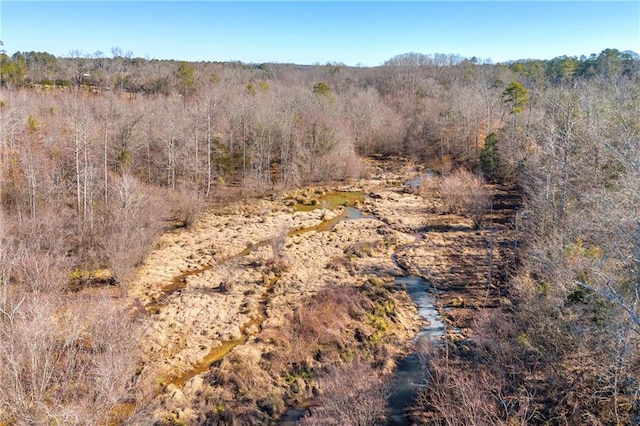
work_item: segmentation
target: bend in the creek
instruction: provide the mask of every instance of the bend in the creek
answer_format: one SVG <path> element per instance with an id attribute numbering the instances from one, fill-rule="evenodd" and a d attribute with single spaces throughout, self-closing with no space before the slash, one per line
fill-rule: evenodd
<path id="1" fill-rule="evenodd" d="M 313 199 L 310 204 L 296 203 L 293 210 L 307 212 L 319 209 L 331 210 L 342 209 L 342 213 L 330 219 L 324 220 L 316 226 L 303 228 L 291 231 L 286 235 L 290 237 L 314 231 L 319 232 L 329 231 L 340 221 L 348 219 L 357 219 L 368 217 L 366 213 L 354 206 L 364 202 L 365 192 L 356 192 L 340 191 L 326 194 L 318 199 Z M 181 291 L 186 287 L 186 280 L 188 276 L 200 275 L 215 267 L 248 255 L 256 249 L 270 244 L 271 240 L 263 240 L 256 243 L 250 243 L 245 249 L 238 253 L 227 257 L 215 263 L 205 265 L 201 268 L 185 271 L 174 277 L 171 283 L 162 287 L 160 294 L 145 307 L 148 314 L 158 314 L 161 308 L 166 304 L 166 300 L 172 295 Z"/>

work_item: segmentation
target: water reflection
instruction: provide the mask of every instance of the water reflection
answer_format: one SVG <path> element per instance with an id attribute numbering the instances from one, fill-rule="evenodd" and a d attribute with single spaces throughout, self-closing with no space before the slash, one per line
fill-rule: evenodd
<path id="1" fill-rule="evenodd" d="M 405 415 L 405 408 L 413 402 L 420 387 L 424 386 L 423 364 L 418 353 L 414 352 L 401 360 L 395 371 L 392 388 L 388 400 L 390 410 L 389 415 L 389 425 L 400 426 L 408 425 L 409 423 Z M 442 338 L 446 333 L 445 325 L 434 303 L 433 287 L 422 278 L 415 276 L 395 277 L 395 283 L 403 286 L 416 305 L 419 317 L 424 320 L 425 324 L 415 338 L 414 342 L 427 338 L 433 345 L 443 345 Z"/>
<path id="2" fill-rule="evenodd" d="M 416 337 L 416 341 L 423 337 L 428 337 L 432 342 L 436 343 L 445 333 L 445 325 L 437 309 L 434 305 L 435 301 L 432 295 L 433 289 L 424 279 L 416 276 L 406 276 L 404 277 L 396 277 L 395 282 L 404 286 L 406 290 L 418 308 L 418 313 L 419 317 L 427 322 L 423 327 Z"/>

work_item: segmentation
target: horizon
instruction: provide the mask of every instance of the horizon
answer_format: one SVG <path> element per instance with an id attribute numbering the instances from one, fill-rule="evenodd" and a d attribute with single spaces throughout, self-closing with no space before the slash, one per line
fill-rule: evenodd
<path id="1" fill-rule="evenodd" d="M 396 56 L 408 53 L 458 55 L 463 58 L 475 57 L 484 62 L 499 63 L 530 59 L 547 60 L 560 56 L 581 57 L 599 53 L 608 48 L 637 53 L 640 42 L 640 3 L 631 1 L 609 2 L 465 1 L 443 2 L 328 2 L 250 1 L 230 2 L 208 1 L 185 2 L 169 1 L 83 1 L 70 2 L 48 1 L 5 1 L 0 4 L 1 39 L 6 53 L 36 51 L 52 53 L 55 57 L 70 57 L 73 51 L 91 55 L 101 52 L 105 58 L 112 57 L 112 49 L 118 47 L 124 54 L 147 59 L 210 62 L 272 63 L 306 65 L 333 63 L 349 66 L 375 67 Z"/>

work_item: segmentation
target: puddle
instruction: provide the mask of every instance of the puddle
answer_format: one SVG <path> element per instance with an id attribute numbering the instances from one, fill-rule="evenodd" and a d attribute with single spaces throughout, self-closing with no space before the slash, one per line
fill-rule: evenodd
<path id="1" fill-rule="evenodd" d="M 292 231 L 288 233 L 288 237 L 292 237 L 314 231 L 319 232 L 324 232 L 329 231 L 338 223 L 344 220 L 355 219 L 359 219 L 368 217 L 366 213 L 356 208 L 352 207 L 346 207 L 343 212 L 339 215 L 331 219 L 322 221 L 321 223 L 317 225 L 312 227 L 304 228 Z"/>
<path id="2" fill-rule="evenodd" d="M 279 426 L 294 426 L 308 414 L 313 406 L 313 400 L 290 408 L 279 418 L 278 423 Z"/>
<path id="3" fill-rule="evenodd" d="M 406 180 L 403 185 L 406 188 L 410 189 L 411 191 L 415 191 L 419 189 L 422 184 L 425 180 L 430 179 L 436 177 L 436 173 L 432 171 L 428 171 L 412 179 Z"/>

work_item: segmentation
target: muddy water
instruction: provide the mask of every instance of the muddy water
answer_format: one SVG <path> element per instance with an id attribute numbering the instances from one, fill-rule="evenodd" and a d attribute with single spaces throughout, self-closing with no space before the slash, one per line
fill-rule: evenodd
<path id="1" fill-rule="evenodd" d="M 322 221 L 321 223 L 313 227 L 305 228 L 289 232 L 288 236 L 290 237 L 304 234 L 313 231 L 320 232 L 324 232 L 329 231 L 338 223 L 344 220 L 353 219 L 358 219 L 363 218 L 368 216 L 365 213 L 358 209 L 353 207 L 346 207 L 341 214 L 331 219 Z"/>
<path id="2" fill-rule="evenodd" d="M 170 384 L 181 387 L 190 379 L 209 370 L 213 364 L 222 359 L 237 346 L 245 344 L 253 332 L 249 331 L 259 329 L 266 316 L 266 308 L 276 281 L 275 279 L 268 283 L 264 292 L 259 301 L 259 313 L 258 317 L 243 325 L 241 330 L 242 336 L 238 339 L 222 342 L 220 346 L 215 347 L 196 365 L 185 373 L 166 382 L 165 386 Z M 326 195 L 312 206 L 302 206 L 301 211 L 309 211 L 319 208 L 335 209 L 343 207 L 343 212 L 334 218 L 323 221 L 319 225 L 290 232 L 289 237 L 306 233 L 313 231 L 320 232 L 331 230 L 336 223 L 348 219 L 356 219 L 365 217 L 365 213 L 349 205 L 361 202 L 364 198 L 364 193 L 356 193 L 340 192 Z M 146 308 L 148 313 L 157 313 L 165 303 L 166 299 L 173 294 L 183 290 L 186 285 L 186 277 L 201 274 L 221 264 L 249 255 L 254 249 L 268 245 L 270 241 L 263 241 L 250 245 L 241 252 L 222 260 L 216 265 L 208 265 L 200 269 L 187 271 L 175 277 L 172 284 L 163 287 L 161 296 Z"/>
<path id="3" fill-rule="evenodd" d="M 277 281 L 276 277 L 268 283 L 264 292 L 259 300 L 259 314 L 258 316 L 242 326 L 241 330 L 242 336 L 237 339 L 223 342 L 220 346 L 215 347 L 210 350 L 209 354 L 203 358 L 201 362 L 180 376 L 173 379 L 168 383 L 180 388 L 190 379 L 209 370 L 214 363 L 221 360 L 237 346 L 245 344 L 250 337 L 255 334 L 255 329 L 260 330 L 263 322 L 266 317 L 266 309 L 274 286 Z"/>
<path id="4" fill-rule="evenodd" d="M 335 224 L 346 219 L 355 219 L 366 217 L 365 213 L 353 206 L 363 202 L 365 196 L 364 192 L 351 192 L 341 191 L 327 194 L 317 199 L 314 199 L 312 204 L 304 204 L 298 203 L 294 205 L 294 211 L 309 212 L 320 208 L 330 210 L 335 210 L 343 207 L 343 212 L 339 215 L 329 220 L 322 221 L 319 225 L 312 227 L 291 231 L 288 235 L 289 237 L 299 235 L 313 231 L 321 232 L 331 230 Z M 224 259 L 216 264 L 208 265 L 199 269 L 186 271 L 175 277 L 171 284 L 162 287 L 160 296 L 150 304 L 146 308 L 147 313 L 157 313 L 165 304 L 166 299 L 173 294 L 184 289 L 186 285 L 186 277 L 201 274 L 217 266 L 248 255 L 257 248 L 269 245 L 270 241 L 266 240 L 248 246 L 241 252 Z"/>
<path id="5" fill-rule="evenodd" d="M 160 295 L 151 303 L 147 305 L 146 310 L 148 314 L 157 314 L 162 307 L 166 305 L 166 299 L 170 297 L 173 294 L 182 291 L 186 286 L 186 278 L 190 276 L 202 274 L 215 267 L 248 255 L 255 249 L 266 246 L 271 242 L 266 240 L 248 246 L 241 252 L 223 259 L 216 263 L 203 266 L 202 268 L 186 271 L 174 277 L 171 284 L 162 287 Z"/>
<path id="6" fill-rule="evenodd" d="M 184 374 L 170 381 L 170 383 L 180 388 L 190 379 L 209 370 L 214 363 L 221 360 L 234 348 L 245 343 L 248 339 L 249 335 L 243 334 L 241 338 L 234 340 L 222 342 L 220 346 L 211 349 L 209 353 L 202 360 L 199 365 L 195 366 L 193 369 L 188 371 Z"/>
<path id="7" fill-rule="evenodd" d="M 364 192 L 352 192 L 341 191 L 337 192 L 334 192 L 324 195 L 317 199 L 312 200 L 307 204 L 301 203 L 297 203 L 293 206 L 295 211 L 312 211 L 318 208 L 323 208 L 333 210 L 345 206 L 349 206 L 353 207 L 364 200 Z"/>

